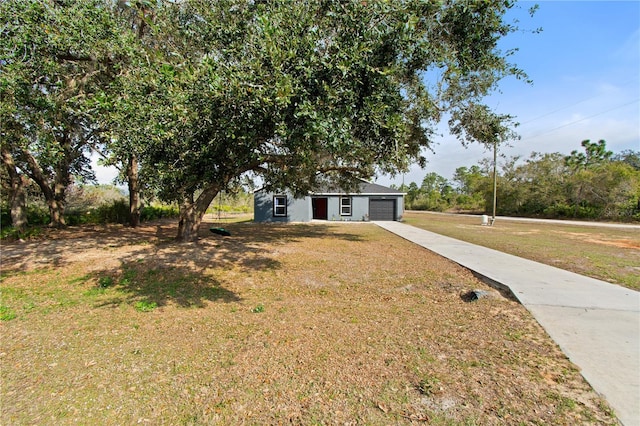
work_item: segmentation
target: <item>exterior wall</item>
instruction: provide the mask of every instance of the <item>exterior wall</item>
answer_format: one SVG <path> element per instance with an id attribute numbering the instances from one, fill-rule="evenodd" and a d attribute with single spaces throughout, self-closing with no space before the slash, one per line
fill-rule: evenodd
<path id="1" fill-rule="evenodd" d="M 401 220 L 404 213 L 404 195 L 386 195 L 382 196 L 378 195 L 351 195 L 351 216 L 340 216 L 340 197 L 336 196 L 329 197 L 329 214 L 328 219 L 332 220 L 353 221 L 360 222 L 369 220 L 369 200 L 389 200 L 391 199 L 396 200 L 396 210 L 394 220 Z"/>
<path id="2" fill-rule="evenodd" d="M 393 219 L 396 221 L 400 221 L 402 218 L 404 214 L 404 196 L 394 196 L 390 197 L 378 197 L 381 198 L 388 198 L 386 199 L 395 198 L 396 200 L 396 217 Z"/>
<path id="3" fill-rule="evenodd" d="M 328 206 L 327 208 L 328 212 L 327 219 L 330 220 L 339 220 L 340 216 L 339 205 L 339 197 L 333 196 L 327 196 L 328 202 Z"/>
<path id="4" fill-rule="evenodd" d="M 340 209 L 340 202 L 341 196 L 328 196 L 328 220 L 339 221 L 363 221 L 368 219 L 369 203 L 369 197 L 362 195 L 351 195 L 351 215 L 342 217 Z"/>
<path id="5" fill-rule="evenodd" d="M 293 198 L 293 196 L 288 196 L 288 210 L 287 212 L 290 222 L 307 222 L 311 220 L 312 215 L 311 202 L 311 198 L 309 197 L 298 199 Z"/>
<path id="6" fill-rule="evenodd" d="M 300 199 L 296 199 L 289 193 L 275 193 L 263 191 L 256 191 L 254 194 L 254 222 L 306 222 L 311 220 L 311 199 L 307 197 Z M 287 199 L 287 216 L 274 216 L 273 211 L 273 197 L 276 195 L 286 195 Z"/>
<path id="7" fill-rule="evenodd" d="M 368 220 L 369 202 L 369 196 L 359 196 L 355 195 L 357 196 L 352 196 L 352 214 L 349 220 L 358 221 L 364 221 Z"/>
<path id="8" fill-rule="evenodd" d="M 352 212 L 351 216 L 340 216 L 340 196 L 328 196 L 328 220 L 345 221 L 365 221 L 369 220 L 369 203 L 370 199 L 392 199 L 396 200 L 396 208 L 394 220 L 398 221 L 401 220 L 404 213 L 404 195 L 385 195 L 381 196 L 375 195 L 352 195 Z"/>
<path id="9" fill-rule="evenodd" d="M 310 196 L 296 200 L 290 193 L 274 193 L 263 191 L 256 191 L 254 194 L 254 222 L 309 222 L 312 218 L 312 197 Z M 396 215 L 395 220 L 401 220 L 404 213 L 404 203 L 403 196 L 391 194 L 387 195 L 357 195 L 351 195 L 351 207 L 352 215 L 343 217 L 340 213 L 340 196 L 336 195 L 326 195 L 328 196 L 317 195 L 317 197 L 327 198 L 327 220 L 332 221 L 362 221 L 369 220 L 369 199 L 396 199 Z M 287 216 L 273 216 L 273 199 L 274 195 L 287 195 Z"/>

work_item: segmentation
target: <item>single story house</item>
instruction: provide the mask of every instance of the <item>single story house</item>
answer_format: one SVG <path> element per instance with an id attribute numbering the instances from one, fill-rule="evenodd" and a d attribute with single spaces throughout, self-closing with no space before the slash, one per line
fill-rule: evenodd
<path id="1" fill-rule="evenodd" d="M 361 181 L 357 192 L 350 193 L 337 189 L 324 188 L 300 198 L 295 198 L 287 191 L 273 193 L 262 189 L 254 191 L 254 222 L 308 222 L 312 220 L 347 221 L 397 221 L 401 219 L 404 212 L 404 193 L 393 189 L 365 181 Z"/>

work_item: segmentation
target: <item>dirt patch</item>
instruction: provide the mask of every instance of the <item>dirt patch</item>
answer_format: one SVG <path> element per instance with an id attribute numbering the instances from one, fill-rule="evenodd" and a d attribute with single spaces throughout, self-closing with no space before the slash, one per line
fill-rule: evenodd
<path id="1" fill-rule="evenodd" d="M 640 249 L 640 241 L 630 239 L 612 239 L 604 237 L 598 238 L 593 238 L 593 234 L 586 233 L 564 232 L 560 233 L 571 237 L 577 240 L 585 243 L 589 243 L 609 246 L 623 248 L 636 249 Z"/>
<path id="2" fill-rule="evenodd" d="M 173 241 L 177 224 L 163 221 L 132 230 L 118 227 L 68 229 L 37 242 L 2 244 L 2 305 L 16 317 L 2 323 L 2 424 L 44 423 L 59 424 L 95 423 L 104 424 L 413 424 L 417 423 L 514 424 L 616 424 L 611 412 L 521 304 L 498 296 L 472 301 L 466 296 L 472 290 L 491 291 L 466 269 L 371 225 L 328 224 L 282 225 L 228 224 L 232 237 L 213 236 L 204 223 L 198 243 L 178 244 Z"/>
<path id="3" fill-rule="evenodd" d="M 636 249 L 640 249 L 640 244 L 636 242 L 629 240 L 604 240 L 592 239 L 588 238 L 583 241 L 590 243 L 599 244 L 616 247 L 623 248 Z"/>

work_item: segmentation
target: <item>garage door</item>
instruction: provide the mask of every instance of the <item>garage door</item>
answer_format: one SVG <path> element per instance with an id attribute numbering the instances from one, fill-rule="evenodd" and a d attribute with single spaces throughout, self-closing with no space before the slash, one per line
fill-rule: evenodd
<path id="1" fill-rule="evenodd" d="M 377 199 L 370 199 L 369 208 L 369 214 L 370 220 L 385 221 L 391 221 L 395 220 L 395 200 Z"/>

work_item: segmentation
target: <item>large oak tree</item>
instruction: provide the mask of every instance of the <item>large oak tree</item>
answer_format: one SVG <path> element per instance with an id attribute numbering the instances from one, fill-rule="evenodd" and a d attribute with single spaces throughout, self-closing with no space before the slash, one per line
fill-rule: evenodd
<path id="1" fill-rule="evenodd" d="M 204 212 L 218 192 L 235 184 L 247 172 L 259 177 L 267 187 L 288 188 L 300 195 L 329 179 L 346 186 L 381 172 L 392 173 L 406 169 L 411 162 L 423 163 L 422 149 L 430 146 L 433 130 L 445 112 L 451 117 L 450 126 L 461 139 L 473 138 L 488 116 L 480 114 L 482 100 L 505 75 L 525 76 L 506 60 L 510 53 L 498 51 L 498 40 L 516 29 L 502 20 L 512 1 L 341 0 L 277 1 L 240 0 L 128 1 L 92 0 L 87 2 L 10 0 L 2 3 L 3 37 L 0 67 L 3 159 L 7 151 L 16 164 L 40 185 L 49 202 L 53 221 L 63 223 L 64 191 L 72 175 L 86 171 L 86 150 L 91 138 L 102 136 L 115 160 L 127 164 L 130 180 L 139 168 L 141 180 L 164 200 L 179 202 L 181 214 L 178 239 L 194 240 Z"/>
<path id="2" fill-rule="evenodd" d="M 215 195 L 247 173 L 257 174 L 268 188 L 288 188 L 301 195 L 329 178 L 349 187 L 358 178 L 369 178 L 378 173 L 393 173 L 404 169 L 412 162 L 424 163 L 422 148 L 430 146 L 433 130 L 445 112 L 455 118 L 451 123 L 464 138 L 463 127 L 478 120 L 468 116 L 482 100 L 505 75 L 523 76 L 522 72 L 507 62 L 508 52 L 498 51 L 498 40 L 515 29 L 502 21 L 505 13 L 514 4 L 504 1 L 368 1 L 310 0 L 305 2 L 228 0 L 187 0 L 156 4 L 145 57 L 147 65 L 127 73 L 127 85 L 136 96 L 118 106 L 119 110 L 127 109 L 139 135 L 145 135 L 138 146 L 142 178 L 152 185 L 163 199 L 180 203 L 179 240 L 194 240 L 203 215 Z"/>
<path id="3" fill-rule="evenodd" d="M 88 159 L 89 143 L 99 137 L 91 111 L 91 100 L 97 89 L 105 85 L 117 71 L 119 61 L 118 50 L 121 35 L 111 17 L 109 2 L 92 0 L 78 2 L 45 0 L 7 0 L 0 3 L 0 139 L 3 163 L 11 175 L 12 171 L 33 180 L 40 187 L 48 205 L 53 226 L 64 226 L 65 191 L 75 177 L 92 177 Z M 12 194 L 11 199 L 19 199 L 19 195 Z M 16 191 L 20 191 L 20 185 L 13 185 Z"/>

